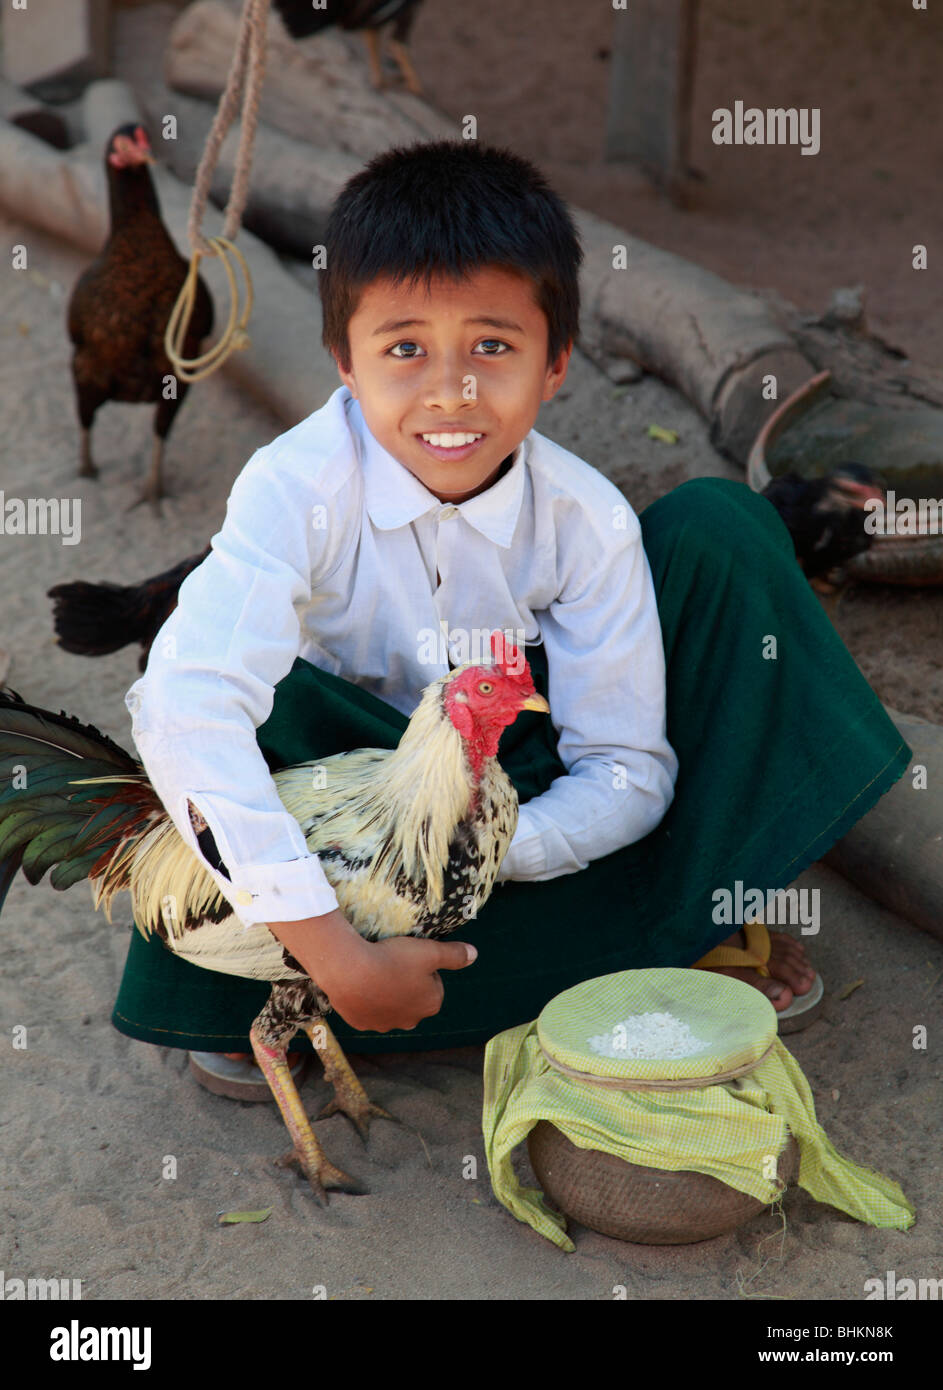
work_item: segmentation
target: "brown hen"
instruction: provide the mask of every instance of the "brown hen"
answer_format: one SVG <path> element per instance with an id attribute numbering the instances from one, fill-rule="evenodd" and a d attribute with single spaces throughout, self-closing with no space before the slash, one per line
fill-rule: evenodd
<path id="1" fill-rule="evenodd" d="M 96 476 L 98 471 L 91 457 L 90 434 L 96 410 L 107 401 L 157 403 L 151 468 L 139 499 L 156 506 L 164 492 L 161 474 L 164 443 L 189 387 L 177 378 L 163 348 L 166 327 L 189 268 L 163 224 L 148 164 L 155 163 L 144 127 L 129 123 L 116 129 L 108 143 L 105 162 L 108 183 L 111 227 L 104 249 L 77 281 L 68 306 L 68 332 L 75 349 L 72 366 L 82 433 L 79 476 Z M 185 358 L 197 357 L 202 340 L 213 330 L 213 303 L 203 279 L 198 277 L 195 304 L 182 351 Z"/>

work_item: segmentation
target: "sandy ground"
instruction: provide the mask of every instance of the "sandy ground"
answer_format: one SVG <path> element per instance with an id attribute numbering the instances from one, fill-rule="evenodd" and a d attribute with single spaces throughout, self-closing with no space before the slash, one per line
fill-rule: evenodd
<path id="1" fill-rule="evenodd" d="M 269 1162 L 287 1146 L 274 1107 L 240 1105 L 207 1095 L 189 1077 L 184 1053 L 135 1043 L 112 1030 L 109 1017 L 126 950 L 127 904 L 120 903 L 113 928 L 93 913 L 84 884 L 63 895 L 17 881 L 4 908 L 0 1016 L 7 1049 L 0 1080 L 0 1266 L 6 1275 L 80 1278 L 85 1298 L 309 1298 L 317 1285 L 336 1299 L 610 1299 L 617 1283 L 640 1299 L 737 1299 L 741 1285 L 759 1297 L 862 1300 L 869 1277 L 943 1277 L 943 1224 L 938 1137 L 943 1109 L 943 1066 L 931 1026 L 929 1051 L 912 1049 L 913 1027 L 933 1023 L 940 1007 L 943 947 L 817 865 L 799 883 L 822 890 L 822 932 L 810 947 L 830 993 L 823 1019 L 788 1043 L 810 1080 L 822 1122 L 839 1150 L 898 1179 L 919 1211 L 911 1232 L 871 1230 L 795 1190 L 787 1197 L 785 1241 L 774 1217 L 762 1216 L 728 1237 L 689 1247 L 631 1247 L 576 1227 L 577 1253 L 567 1256 L 515 1221 L 490 1194 L 480 1134 L 481 1049 L 354 1060 L 373 1097 L 407 1122 L 400 1128 L 377 1122 L 365 1151 L 341 1117 L 319 1126 L 329 1156 L 368 1183 L 369 1197 L 335 1196 L 325 1212 L 314 1207 L 303 1184 Z M 200 548 L 221 520 L 229 487 L 251 452 L 285 426 L 217 375 L 191 393 L 171 436 L 167 462 L 176 493 L 159 521 L 143 508 L 126 515 L 149 456 L 149 411 L 115 404 L 102 411 L 94 433 L 101 481 L 76 480 L 77 437 L 63 318 L 67 292 L 85 261 L 70 249 L 0 215 L 0 243 L 28 242 L 32 271 L 0 280 L 0 401 L 3 423 L 0 481 L 8 496 L 82 497 L 82 543 L 68 548 L 53 537 L 4 538 L 0 547 L 0 580 L 5 598 L 0 643 L 15 654 L 11 683 L 33 702 L 82 716 L 131 748 L 123 695 L 138 673 L 134 652 L 90 662 L 64 653 L 53 643 L 47 588 L 69 577 L 130 582 Z M 609 473 L 638 508 L 691 474 L 729 472 L 709 447 L 702 421 L 676 394 L 650 378 L 621 391 L 576 353 L 566 387 L 541 413 L 537 427 Z M 273 1206 L 268 1223 L 222 1230 L 214 1223 L 218 1210 Z M 517 98 L 539 125 L 541 84 L 525 71 Z M 903 710 L 927 713 L 912 665 L 908 694 L 880 691 Z M 643 437 L 650 422 L 679 430 L 682 443 L 674 452 Z M 881 630 L 865 626 L 861 639 L 880 665 Z M 303 1091 L 314 1112 L 327 1094 L 317 1075 Z M 457 22 L 458 0 L 441 6 L 436 23 Z M 26 1050 L 8 1048 L 16 1025 L 27 1028 Z M 477 1179 L 463 1178 L 467 1154 L 477 1158 Z M 840 1002 L 842 987 L 863 977 L 864 985 Z M 914 334 L 932 327 L 914 308 Z M 176 1179 L 163 1177 L 168 1156 L 176 1159 Z"/>

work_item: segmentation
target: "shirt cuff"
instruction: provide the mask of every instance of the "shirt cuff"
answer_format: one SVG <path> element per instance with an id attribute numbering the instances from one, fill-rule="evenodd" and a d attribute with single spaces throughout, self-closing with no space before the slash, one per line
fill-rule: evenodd
<path id="1" fill-rule="evenodd" d="M 277 864 L 250 864 L 234 869 L 232 883 L 214 872 L 213 877 L 241 921 L 247 925 L 272 922 L 297 921 L 331 912 L 338 907 L 338 900 L 316 855 Z"/>
<path id="2" fill-rule="evenodd" d="M 298 921 L 330 912 L 338 908 L 336 893 L 328 881 L 318 856 L 311 854 L 281 861 L 258 863 L 238 863 L 224 832 L 214 814 L 212 794 L 194 791 L 182 794 L 175 823 L 189 846 L 199 857 L 224 897 L 244 925 L 288 921 Z M 221 861 L 230 876 L 222 875 L 203 855 L 190 815 L 191 806 L 203 817 L 212 833 Z"/>

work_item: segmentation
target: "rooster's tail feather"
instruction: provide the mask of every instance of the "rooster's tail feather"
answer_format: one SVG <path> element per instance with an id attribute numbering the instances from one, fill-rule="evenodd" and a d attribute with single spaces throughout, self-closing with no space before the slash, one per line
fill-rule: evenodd
<path id="1" fill-rule="evenodd" d="M 49 869 L 51 886 L 61 891 L 84 878 L 93 878 L 106 871 L 119 850 L 136 843 L 157 816 L 166 814 L 140 763 L 91 725 L 85 725 L 73 717 L 29 705 L 11 689 L 0 691 L 0 908 L 19 868 L 30 883 L 37 884 Z M 122 885 L 116 883 L 108 893 L 109 899 Z"/>

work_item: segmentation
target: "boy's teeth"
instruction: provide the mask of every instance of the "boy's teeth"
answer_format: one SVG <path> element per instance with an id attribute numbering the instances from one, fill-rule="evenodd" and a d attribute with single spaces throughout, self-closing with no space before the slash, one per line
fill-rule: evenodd
<path id="1" fill-rule="evenodd" d="M 434 433 L 421 435 L 423 439 L 436 447 L 455 448 L 464 446 L 480 438 L 482 434 L 476 433 Z"/>

